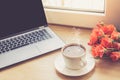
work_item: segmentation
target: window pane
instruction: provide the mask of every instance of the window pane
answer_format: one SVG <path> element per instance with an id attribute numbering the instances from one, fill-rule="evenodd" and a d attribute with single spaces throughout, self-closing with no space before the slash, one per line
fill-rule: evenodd
<path id="1" fill-rule="evenodd" d="M 104 7 L 105 1 L 103 0 L 42 0 L 44 5 L 44 7 L 48 8 L 59 9 L 69 10 L 82 11 L 91 11 L 100 12 L 104 12 Z"/>
<path id="2" fill-rule="evenodd" d="M 41 0 L 43 1 L 43 5 L 46 7 L 51 7 L 49 8 L 54 7 L 62 7 L 61 0 Z"/>

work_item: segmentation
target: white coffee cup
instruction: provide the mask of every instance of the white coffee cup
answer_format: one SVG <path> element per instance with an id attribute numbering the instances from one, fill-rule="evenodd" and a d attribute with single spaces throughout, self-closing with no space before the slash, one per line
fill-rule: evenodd
<path id="1" fill-rule="evenodd" d="M 85 67 L 86 63 L 86 50 L 84 46 L 80 44 L 74 43 L 69 44 L 65 45 L 62 49 L 62 53 L 65 64 L 66 67 L 70 69 L 83 69 L 81 68 Z"/>

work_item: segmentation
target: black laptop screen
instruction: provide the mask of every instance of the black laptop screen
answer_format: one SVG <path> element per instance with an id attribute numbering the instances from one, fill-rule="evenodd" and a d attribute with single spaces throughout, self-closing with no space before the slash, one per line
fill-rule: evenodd
<path id="1" fill-rule="evenodd" d="M 14 34 L 30 29 L 38 27 L 45 25 L 47 25 L 46 19 L 43 8 L 41 1 L 42 0 L 0 0 L 0 39 L 11 35 Z"/>

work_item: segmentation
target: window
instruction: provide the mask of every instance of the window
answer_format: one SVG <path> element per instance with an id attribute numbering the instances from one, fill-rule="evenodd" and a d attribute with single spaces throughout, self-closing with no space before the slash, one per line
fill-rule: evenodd
<path id="1" fill-rule="evenodd" d="M 60 9 L 65 10 L 80 11 L 85 11 L 92 12 L 90 11 L 95 12 L 104 12 L 104 2 L 105 4 L 104 0 L 42 0 L 45 8 L 52 9 Z"/>
<path id="2" fill-rule="evenodd" d="M 48 22 L 49 23 L 60 24 L 64 25 L 68 25 L 82 27 L 93 28 L 97 22 L 102 21 L 103 21 L 108 24 L 115 24 L 119 29 L 120 27 L 119 28 L 120 23 L 119 20 L 120 18 L 119 13 L 120 15 L 120 10 L 118 6 L 119 6 L 120 0 L 41 0 L 43 1 L 46 14 Z"/>

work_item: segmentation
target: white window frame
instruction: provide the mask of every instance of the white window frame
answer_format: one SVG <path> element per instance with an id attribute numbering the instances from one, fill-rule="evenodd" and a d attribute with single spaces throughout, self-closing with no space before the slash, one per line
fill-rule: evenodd
<path id="1" fill-rule="evenodd" d="M 107 24 L 116 24 L 114 25 L 118 27 L 116 28 L 120 28 L 119 25 L 120 27 L 120 10 L 119 6 L 120 4 L 120 0 L 105 0 L 105 12 L 103 13 L 96 13 L 88 12 L 72 11 L 63 10 L 49 9 L 45 8 L 45 11 L 47 18 L 48 23 L 57 24 L 63 25 L 67 25 L 81 27 L 88 28 L 92 28 L 100 21 L 102 21 Z"/>

